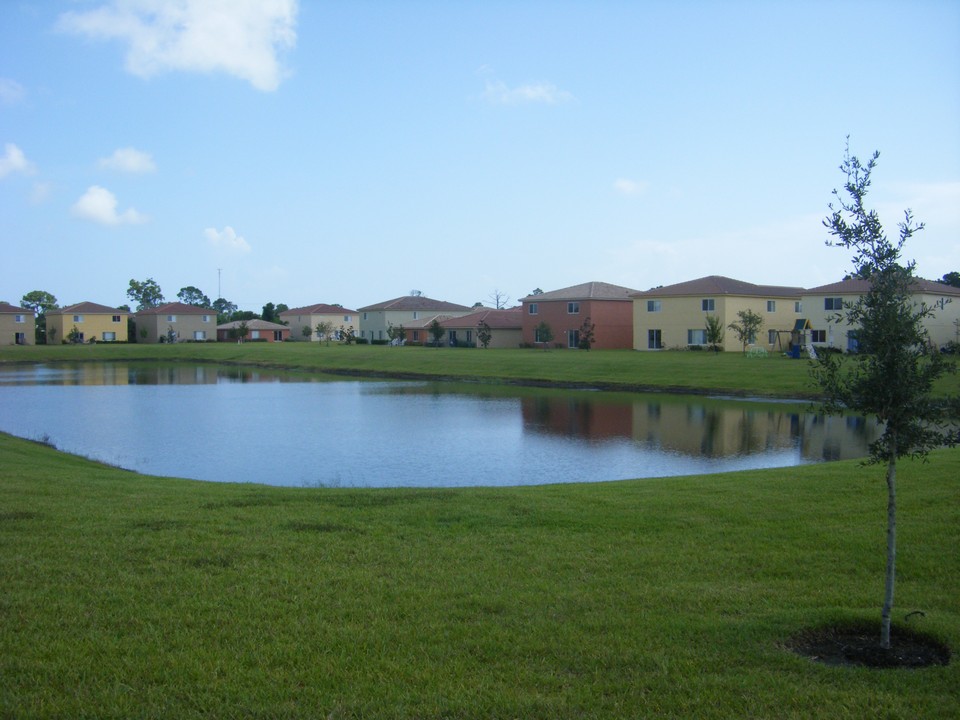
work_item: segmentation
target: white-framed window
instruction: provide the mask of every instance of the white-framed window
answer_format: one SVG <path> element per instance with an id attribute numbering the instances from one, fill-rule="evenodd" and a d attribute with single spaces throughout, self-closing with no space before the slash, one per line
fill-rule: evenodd
<path id="1" fill-rule="evenodd" d="M 413 311 L 413 319 L 415 320 L 419 319 L 419 312 L 417 311 Z"/>
<path id="2" fill-rule="evenodd" d="M 419 342 L 420 338 L 418 330 L 413 330 L 412 333 L 412 341 L 415 342 Z"/>
<path id="3" fill-rule="evenodd" d="M 166 317 L 166 321 L 171 323 L 177 321 L 177 316 L 175 315 L 167 315 Z"/>
<path id="4" fill-rule="evenodd" d="M 19 324 L 23 324 L 25 322 L 24 317 L 25 316 L 21 314 L 17 314 L 16 316 L 15 314 L 15 323 Z"/>
<path id="5" fill-rule="evenodd" d="M 824 310 L 843 310 L 843 301 L 841 297 L 829 297 L 824 299 Z"/>
<path id="6" fill-rule="evenodd" d="M 112 317 L 111 321 L 114 323 L 120 323 L 121 321 L 121 316 L 119 315 L 112 315 Z"/>
<path id="7" fill-rule="evenodd" d="M 777 330 L 768 330 L 768 345 L 775 345 L 777 340 Z"/>
<path id="8" fill-rule="evenodd" d="M 661 312 L 662 308 L 662 304 L 660 300 L 647 300 L 647 312 Z"/>
<path id="9" fill-rule="evenodd" d="M 794 304 L 794 312 L 798 314 L 802 312 L 802 302 L 800 301 L 795 301 Z"/>
<path id="10" fill-rule="evenodd" d="M 76 323 L 80 323 L 84 322 L 84 316 L 82 315 L 73 315 L 73 322 Z"/>
<path id="11" fill-rule="evenodd" d="M 262 336 L 260 336 L 260 331 L 258 330 L 252 330 L 251 333 L 251 339 L 258 339 Z"/>
<path id="12" fill-rule="evenodd" d="M 662 349 L 662 329 L 648 329 L 648 349 Z"/>
<path id="13" fill-rule="evenodd" d="M 707 343 L 706 330 L 701 328 L 702 329 L 688 329 L 687 345 L 704 345 Z"/>
<path id="14" fill-rule="evenodd" d="M 533 315 L 537 315 L 538 313 L 538 303 L 530 303 L 528 306 L 528 314 Z"/>
<path id="15" fill-rule="evenodd" d="M 108 342 L 112 342 L 116 341 L 116 332 L 103 332 L 102 337 L 103 341 Z"/>
<path id="16" fill-rule="evenodd" d="M 202 317 L 202 321 L 203 323 L 207 323 L 210 322 L 211 318 L 211 316 L 209 315 L 203 315 Z"/>
<path id="17" fill-rule="evenodd" d="M 367 320 L 368 318 L 368 314 L 369 313 L 365 312 L 363 314 L 363 320 Z"/>
<path id="18" fill-rule="evenodd" d="M 194 336 L 194 340 L 201 341 L 205 341 L 207 336 L 206 331 L 194 331 L 193 338 Z"/>
<path id="19" fill-rule="evenodd" d="M 768 313 L 772 313 L 776 312 L 776 300 L 766 300 L 766 310 Z"/>
<path id="20" fill-rule="evenodd" d="M 579 314 L 580 310 L 580 302 L 568 302 L 567 309 L 568 314 Z"/>
<path id="21" fill-rule="evenodd" d="M 816 343 L 826 343 L 826 330 L 811 330 L 811 342 Z"/>
<path id="22" fill-rule="evenodd" d="M 580 339 L 580 334 L 579 330 L 573 329 L 567 331 L 568 348 L 575 349 L 579 347 Z"/>
<path id="23" fill-rule="evenodd" d="M 711 312 L 715 311 L 715 299 L 711 298 L 706 298 L 701 300 L 701 307 L 702 311 L 707 312 Z"/>
<path id="24" fill-rule="evenodd" d="M 346 322 L 350 322 L 351 315 L 344 315 L 343 317 L 343 321 Z"/>

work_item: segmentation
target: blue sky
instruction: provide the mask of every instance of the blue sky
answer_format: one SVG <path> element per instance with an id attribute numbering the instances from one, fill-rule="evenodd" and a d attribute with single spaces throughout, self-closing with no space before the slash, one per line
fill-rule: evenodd
<path id="1" fill-rule="evenodd" d="M 907 207 L 928 226 L 905 248 L 921 275 L 935 279 L 960 267 L 960 4 L 952 0 L 896 2 L 484 2 L 261 0 L 6 0 L 0 4 L 0 244 L 4 257 L 0 299 L 16 303 L 29 290 L 48 290 L 64 305 L 87 300 L 114 306 L 125 302 L 129 279 L 155 278 L 169 301 L 186 285 L 257 311 L 267 301 L 295 306 L 324 302 L 356 308 L 419 290 L 430 297 L 470 305 L 499 291 L 515 301 L 537 288 L 551 290 L 595 280 L 644 289 L 716 273 L 751 282 L 812 287 L 840 279 L 851 265 L 848 252 L 824 246 L 826 217 L 848 134 L 852 151 L 863 158 L 881 150 L 870 199 L 891 235 Z"/>

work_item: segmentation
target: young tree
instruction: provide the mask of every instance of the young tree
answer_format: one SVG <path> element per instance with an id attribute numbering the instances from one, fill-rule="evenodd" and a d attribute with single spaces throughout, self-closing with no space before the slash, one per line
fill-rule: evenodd
<path id="1" fill-rule="evenodd" d="M 554 335 L 552 329 L 549 324 L 542 320 L 535 328 L 535 342 L 538 342 L 542 344 L 545 351 L 554 338 Z"/>
<path id="2" fill-rule="evenodd" d="M 492 339 L 492 331 L 487 321 L 481 320 L 477 329 L 477 338 L 483 348 L 487 349 Z"/>
<path id="3" fill-rule="evenodd" d="M 429 334 L 433 337 L 434 345 L 439 348 L 440 346 L 440 342 L 445 332 L 438 320 L 434 318 L 429 327 Z"/>
<path id="4" fill-rule="evenodd" d="M 744 354 L 746 351 L 747 345 L 755 342 L 757 334 L 762 327 L 764 322 L 762 316 L 749 309 L 736 312 L 740 322 L 729 323 L 728 328 L 734 331 L 738 339 L 742 344 Z"/>
<path id="5" fill-rule="evenodd" d="M 20 303 L 22 307 L 32 310 L 35 316 L 35 341 L 37 344 L 46 343 L 46 320 L 45 315 L 47 311 L 57 308 L 57 298 L 50 293 L 45 291 L 36 290 L 27 293 L 22 297 Z"/>
<path id="6" fill-rule="evenodd" d="M 309 341 L 313 332 L 313 331 L 308 325 L 304 325 L 301 330 L 302 335 L 306 341 Z"/>
<path id="7" fill-rule="evenodd" d="M 578 347 L 579 349 L 590 350 L 595 340 L 595 324 L 587 317 L 579 330 L 579 340 Z"/>
<path id="8" fill-rule="evenodd" d="M 189 286 L 181 288 L 177 295 L 180 302 L 189 305 L 207 308 L 211 307 L 211 303 L 209 299 L 204 293 L 194 286 Z"/>
<path id="9" fill-rule="evenodd" d="M 331 336 L 333 329 L 333 323 L 329 321 L 322 321 L 317 324 L 315 329 L 318 340 L 322 341 L 325 340 L 328 346 L 330 344 Z"/>
<path id="10" fill-rule="evenodd" d="M 724 339 L 724 329 L 718 315 L 707 314 L 705 321 L 705 328 L 706 342 L 715 353 L 718 353 Z"/>
<path id="11" fill-rule="evenodd" d="M 391 341 L 391 344 L 401 345 L 405 339 L 405 335 L 406 331 L 402 325 L 395 326 L 391 323 L 388 327 L 387 331 L 388 337 Z"/>
<path id="12" fill-rule="evenodd" d="M 830 205 L 831 214 L 823 223 L 831 237 L 826 244 L 853 251 L 854 275 L 870 279 L 867 293 L 839 313 L 856 329 L 860 352 L 853 358 L 841 359 L 830 353 L 819 354 L 813 373 L 825 396 L 824 410 L 835 413 L 848 409 L 876 417 L 884 427 L 882 436 L 870 446 L 866 464 L 886 463 L 887 535 L 885 588 L 881 616 L 881 648 L 890 649 L 890 627 L 894 596 L 896 547 L 896 470 L 899 457 L 925 458 L 930 448 L 956 442 L 957 398 L 948 403 L 934 401 L 930 394 L 933 382 L 947 370 L 943 356 L 930 350 L 924 320 L 934 314 L 931 308 L 913 301 L 914 262 L 900 263 L 904 242 L 925 226 L 915 223 L 910 209 L 905 212 L 897 241 L 888 240 L 875 210 L 867 210 L 863 204 L 879 154 L 875 153 L 865 165 L 855 156 L 851 156 L 848 145 L 840 168 L 846 177 L 844 189 L 849 199 L 834 190 L 838 206 Z"/>
<path id="13" fill-rule="evenodd" d="M 137 310 L 139 311 L 159 306 L 164 302 L 164 297 L 160 288 L 156 281 L 149 277 L 147 280 L 141 282 L 131 279 L 126 293 L 130 300 L 137 303 Z"/>
<path id="14" fill-rule="evenodd" d="M 241 321 L 236 330 L 236 334 L 242 344 L 246 337 L 249 333 L 249 328 L 246 321 Z"/>

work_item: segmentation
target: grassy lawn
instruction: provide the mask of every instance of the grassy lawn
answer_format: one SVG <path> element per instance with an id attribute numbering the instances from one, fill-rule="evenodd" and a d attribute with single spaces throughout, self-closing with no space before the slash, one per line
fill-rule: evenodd
<path id="1" fill-rule="evenodd" d="M 208 483 L 146 477 L 58 453 L 49 447 L 0 436 L 0 717 L 540 718 L 954 718 L 960 715 L 960 664 L 914 671 L 824 667 L 783 650 L 781 645 L 797 630 L 850 618 L 878 621 L 883 577 L 885 494 L 881 470 L 846 462 L 705 477 L 497 489 L 389 490 L 300 489 Z M 900 483 L 900 542 L 897 620 L 918 609 L 911 625 L 960 648 L 960 450 L 935 452 L 928 464 L 904 463 Z"/>
<path id="2" fill-rule="evenodd" d="M 611 389 L 698 392 L 775 397 L 806 398 L 815 395 L 807 360 L 792 360 L 776 354 L 764 359 L 748 358 L 739 353 L 605 351 L 530 350 L 512 349 L 486 350 L 410 347 L 320 345 L 316 343 L 220 343 L 198 344 L 185 343 L 173 345 L 125 345 L 0 347 L 0 363 L 87 360 L 108 360 L 195 361 L 293 369 L 309 372 L 321 371 L 486 381 L 586 385 Z M 955 374 L 941 380 L 938 392 L 960 394 L 960 376 Z"/>

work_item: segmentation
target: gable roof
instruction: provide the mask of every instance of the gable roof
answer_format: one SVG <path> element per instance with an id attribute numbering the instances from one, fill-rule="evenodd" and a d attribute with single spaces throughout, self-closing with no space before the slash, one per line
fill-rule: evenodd
<path id="1" fill-rule="evenodd" d="M 459 311 L 470 310 L 470 307 L 444 301 L 436 300 L 423 296 L 416 296 L 408 295 L 360 308 L 359 311 L 418 311 L 422 310 L 435 311 Z"/>
<path id="2" fill-rule="evenodd" d="M 561 289 L 528 296 L 521 299 L 521 302 L 534 302 L 564 300 L 619 300 L 626 301 L 631 299 L 631 295 L 638 292 L 634 289 L 602 282 L 593 281 Z"/>
<path id="3" fill-rule="evenodd" d="M 692 280 L 635 293 L 632 297 L 665 297 L 725 295 L 736 296 L 765 297 L 799 297 L 803 291 L 801 287 L 765 285 L 758 285 L 722 276 L 713 275 Z"/>
<path id="4" fill-rule="evenodd" d="M 866 279 L 852 278 L 805 290 L 804 295 L 862 295 L 870 289 L 870 281 Z M 929 294 L 945 295 L 960 297 L 960 288 L 936 281 L 932 281 L 921 278 L 915 278 L 912 291 Z"/>
<path id="5" fill-rule="evenodd" d="M 83 302 L 57 309 L 52 309 L 47 311 L 46 315 L 65 314 L 129 314 L 129 311 L 103 305 L 91 302 Z"/>
<path id="6" fill-rule="evenodd" d="M 334 315 L 339 314 L 356 314 L 357 311 L 342 307 L 342 306 L 320 303 L 312 305 L 285 310 L 278 315 L 282 316 L 324 314 Z"/>
<path id="7" fill-rule="evenodd" d="M 34 313 L 31 309 L 22 308 L 8 303 L 0 302 L 0 313 L 19 314 L 29 314 L 32 318 Z"/>
<path id="8" fill-rule="evenodd" d="M 161 315 L 169 314 L 176 315 L 200 314 L 207 315 L 217 315 L 216 310 L 212 308 L 205 308 L 201 306 L 191 305 L 180 302 L 173 302 L 135 312 L 136 316 Z"/>
<path id="9" fill-rule="evenodd" d="M 473 328 L 484 322 L 492 329 L 520 329 L 522 326 L 523 308 L 519 306 L 514 308 L 504 309 L 497 309 L 483 308 L 474 313 L 441 321 L 440 326 L 447 328 L 457 328 L 466 327 Z"/>

